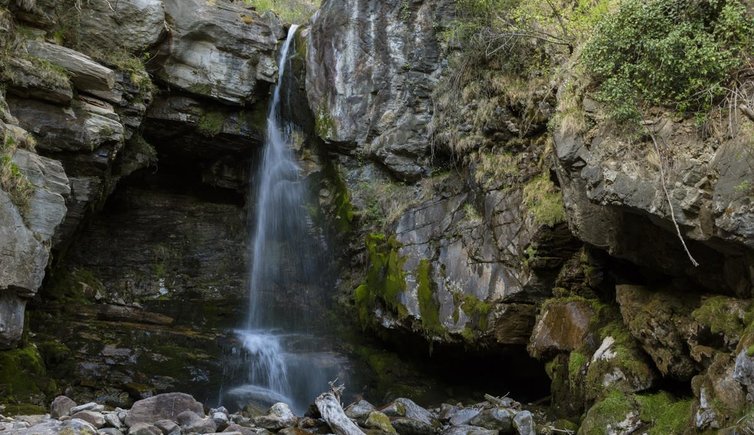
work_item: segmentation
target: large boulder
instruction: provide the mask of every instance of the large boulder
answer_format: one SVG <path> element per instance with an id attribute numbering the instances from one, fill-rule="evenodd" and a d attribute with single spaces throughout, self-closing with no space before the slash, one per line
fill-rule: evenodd
<path id="1" fill-rule="evenodd" d="M 694 329 L 691 313 L 698 302 L 698 297 L 686 295 L 682 297 L 666 291 L 653 291 L 645 287 L 632 285 L 617 285 L 616 295 L 624 322 L 633 336 L 640 342 L 643 349 L 652 359 L 662 375 L 682 380 L 688 380 L 699 371 L 699 365 L 690 354 L 688 342 Z"/>
<path id="2" fill-rule="evenodd" d="M 159 38 L 167 30 L 167 24 L 161 0 L 119 0 L 115 2 L 97 1 L 88 3 L 86 7 L 82 8 L 79 20 L 78 33 L 79 40 L 86 41 L 86 49 L 90 52 L 106 53 L 121 50 L 127 53 L 141 52 L 158 42 Z M 119 36 L 116 40 L 111 36 L 115 34 Z"/>
<path id="3" fill-rule="evenodd" d="M 754 164 L 751 136 L 746 128 L 736 128 L 732 137 L 717 134 L 702 134 L 693 119 L 680 119 L 658 110 L 654 111 L 643 121 L 644 135 L 639 141 L 627 139 L 611 125 L 601 120 L 599 105 L 587 96 L 577 94 L 578 86 L 564 86 L 560 93 L 561 103 L 576 102 L 554 125 L 556 166 L 568 213 L 569 223 L 575 235 L 589 244 L 603 248 L 614 256 L 673 277 L 682 277 L 711 291 L 749 297 L 754 284 L 753 251 L 754 245 L 754 208 L 752 200 L 751 168 Z M 690 254 L 685 251 L 679 235 L 683 237 Z"/>
<path id="4" fill-rule="evenodd" d="M 327 141 L 355 144 L 361 153 L 375 157 L 384 164 L 397 176 L 406 180 L 416 180 L 427 172 L 431 141 L 428 127 L 433 115 L 432 91 L 439 77 L 443 59 L 437 30 L 452 19 L 454 2 L 426 0 L 408 2 L 399 0 L 350 2 L 342 0 L 324 1 L 314 18 L 308 43 L 307 90 L 310 104 L 315 116 L 317 134 Z"/>
<path id="5" fill-rule="evenodd" d="M 16 204 L 8 193 L 0 189 L 0 349 L 12 347 L 20 340 L 23 330 L 26 298 L 33 296 L 41 285 L 49 257 L 49 249 L 50 243 L 66 213 L 65 198 L 71 193 L 66 175 L 59 162 L 36 155 L 26 150 L 19 149 L 14 152 L 11 163 L 18 172 L 12 177 L 22 177 L 31 187 L 24 204 Z"/>
<path id="6" fill-rule="evenodd" d="M 191 411 L 199 417 L 204 416 L 204 409 L 201 403 L 197 402 L 192 396 L 182 393 L 165 393 L 135 402 L 126 417 L 125 424 L 130 427 L 138 423 L 152 423 L 164 419 L 176 420 L 177 416 L 186 411 Z"/>
<path id="7" fill-rule="evenodd" d="M 594 337 L 590 336 L 590 328 L 596 314 L 587 300 L 564 300 L 552 299 L 543 305 L 535 327 L 532 334 L 528 352 L 533 356 L 539 358 L 551 356 L 558 352 L 569 352 L 580 348 L 590 341 L 594 341 Z"/>
<path id="8" fill-rule="evenodd" d="M 258 100 L 261 94 L 260 83 L 274 83 L 277 68 L 276 51 L 278 41 L 284 37 L 283 28 L 278 18 L 271 14 L 260 15 L 254 11 L 229 2 L 209 2 L 202 0 L 164 0 L 164 6 L 167 19 L 171 24 L 171 34 L 161 46 L 155 62 L 158 76 L 168 84 L 192 93 L 222 101 L 230 104 L 241 105 Z"/>

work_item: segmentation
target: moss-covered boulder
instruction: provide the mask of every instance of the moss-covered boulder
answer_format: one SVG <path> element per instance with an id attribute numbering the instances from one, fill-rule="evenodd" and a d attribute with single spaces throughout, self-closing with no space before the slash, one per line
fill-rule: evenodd
<path id="1" fill-rule="evenodd" d="M 693 409 L 695 427 L 699 430 L 719 429 L 735 425 L 736 420 L 743 414 L 746 407 L 746 392 L 744 387 L 735 376 L 735 362 L 733 356 L 727 353 L 717 353 L 712 363 L 704 373 L 694 377 L 691 383 L 695 398 Z"/>
<path id="2" fill-rule="evenodd" d="M 598 399 L 608 391 L 615 390 L 626 393 L 639 392 L 649 389 L 655 382 L 657 376 L 650 359 L 641 349 L 635 339 L 631 337 L 624 325 L 617 320 L 600 329 L 599 334 L 602 339 L 601 344 L 589 360 L 585 376 L 585 398 L 590 401 Z"/>
<path id="3" fill-rule="evenodd" d="M 687 399 L 680 400 L 666 393 L 660 393 L 648 395 L 627 395 L 620 392 L 614 391 L 590 408 L 582 422 L 578 435 L 591 435 L 644 433 L 661 435 L 692 433 L 691 414 L 691 401 Z"/>
<path id="4" fill-rule="evenodd" d="M 642 347 L 650 356 L 663 376 L 667 375 L 679 380 L 688 380 L 700 370 L 699 364 L 690 355 L 688 341 L 694 326 L 691 314 L 698 305 L 698 297 L 693 295 L 681 295 L 670 290 L 654 291 L 644 286 L 628 285 L 617 285 L 616 295 L 624 322 L 633 336 L 641 343 Z"/>
<path id="5" fill-rule="evenodd" d="M 529 351 L 532 356 L 539 358 L 550 356 L 558 352 L 569 352 L 582 347 L 585 342 L 592 342 L 595 338 L 591 332 L 590 327 L 595 319 L 595 310 L 588 300 L 577 297 L 575 298 L 562 298 L 550 299 L 543 304 L 534 329 L 529 346 Z"/>

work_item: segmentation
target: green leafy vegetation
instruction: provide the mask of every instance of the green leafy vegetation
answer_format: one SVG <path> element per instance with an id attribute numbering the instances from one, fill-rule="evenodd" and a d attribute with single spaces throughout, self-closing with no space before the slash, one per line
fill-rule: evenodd
<path id="1" fill-rule="evenodd" d="M 257 11 L 262 12 L 270 11 L 276 14 L 284 21 L 290 23 L 299 24 L 306 23 L 320 5 L 320 0 L 244 0 L 245 3 L 254 7 Z"/>
<path id="2" fill-rule="evenodd" d="M 583 60 L 586 68 L 598 83 L 596 97 L 608 106 L 610 116 L 618 122 L 634 121 L 640 119 L 642 107 L 653 105 L 670 107 L 680 112 L 695 111 L 706 111 L 728 91 L 727 85 L 733 75 L 744 69 L 751 70 L 751 57 L 754 52 L 754 23 L 741 2 L 734 0 L 707 0 L 691 3 L 680 0 L 669 1 L 661 0 L 624 0 L 616 11 L 598 22 L 592 37 L 583 50 Z"/>

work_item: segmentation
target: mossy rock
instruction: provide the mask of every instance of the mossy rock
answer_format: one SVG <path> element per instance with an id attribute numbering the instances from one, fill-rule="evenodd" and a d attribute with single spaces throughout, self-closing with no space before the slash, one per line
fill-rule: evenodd
<path id="1" fill-rule="evenodd" d="M 31 344 L 21 348 L 5 351 L 0 351 L 0 401 L 8 403 L 33 403 L 40 404 L 38 400 L 45 400 L 45 396 L 53 393 L 56 388 L 55 383 L 48 378 L 43 359 L 35 345 Z"/>
<path id="2" fill-rule="evenodd" d="M 585 417 L 578 432 L 579 435 L 601 435 L 607 433 L 647 433 L 651 435 L 659 435 L 693 433 L 692 406 L 691 399 L 678 399 L 666 392 L 644 395 L 628 395 L 618 391 L 613 391 L 590 408 Z"/>
<path id="3" fill-rule="evenodd" d="M 416 276 L 419 307 L 421 318 L 421 325 L 424 331 L 428 334 L 438 336 L 444 336 L 446 331 L 441 322 L 439 317 L 440 305 L 436 298 L 434 282 L 431 277 L 431 265 L 430 261 L 426 259 L 422 259 L 417 267 Z"/>
<path id="4" fill-rule="evenodd" d="M 75 268 L 71 270 L 63 268 L 58 268 L 50 277 L 49 281 L 43 287 L 41 291 L 46 299 L 54 301 L 80 303 L 87 304 L 93 302 L 94 296 L 98 293 L 105 294 L 105 287 L 95 274 L 90 270 L 83 268 Z"/>
<path id="5" fill-rule="evenodd" d="M 619 321 L 614 321 L 600 329 L 599 335 L 602 340 L 602 344 L 589 363 L 585 378 L 585 396 L 587 400 L 596 400 L 605 394 L 606 390 L 616 390 L 626 393 L 633 393 L 650 389 L 657 377 L 650 360 L 630 334 L 625 326 Z"/>
<path id="6" fill-rule="evenodd" d="M 405 260 L 398 252 L 401 245 L 393 236 L 389 237 L 377 233 L 368 235 L 365 242 L 368 253 L 369 265 L 365 282 L 354 291 L 354 298 L 362 325 L 366 326 L 372 323 L 372 315 L 375 308 L 380 305 L 401 320 L 409 315 L 406 308 L 400 301 L 400 296 L 406 289 L 406 280 L 403 268 Z"/>
<path id="7" fill-rule="evenodd" d="M 712 296 L 702 300 L 702 305 L 691 313 L 692 318 L 709 329 L 711 333 L 721 335 L 729 349 L 732 350 L 738 343 L 747 326 L 754 321 L 754 306 L 750 300 L 744 300 L 723 296 Z"/>

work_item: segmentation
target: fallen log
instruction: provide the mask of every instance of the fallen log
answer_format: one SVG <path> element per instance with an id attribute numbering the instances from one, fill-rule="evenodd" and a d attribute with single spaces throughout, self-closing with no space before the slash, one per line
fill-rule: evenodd
<path id="1" fill-rule="evenodd" d="M 335 387 L 331 385 L 331 391 L 319 395 L 315 400 L 315 404 L 325 422 L 329 425 L 333 432 L 337 435 L 366 435 L 353 421 L 348 418 L 343 410 L 339 397 L 343 387 Z"/>

